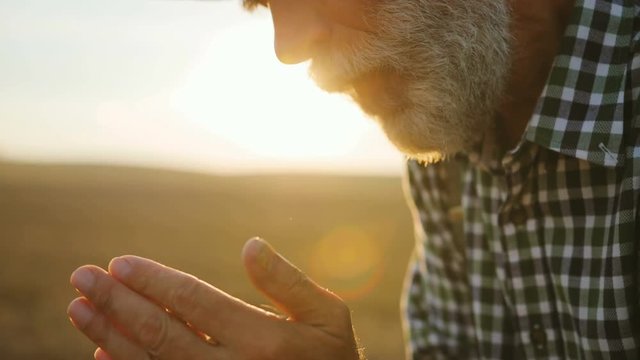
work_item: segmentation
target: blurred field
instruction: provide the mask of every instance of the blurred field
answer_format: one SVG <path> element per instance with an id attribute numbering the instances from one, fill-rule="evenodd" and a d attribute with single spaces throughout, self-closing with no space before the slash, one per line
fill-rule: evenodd
<path id="1" fill-rule="evenodd" d="M 413 240 L 410 216 L 404 203 L 399 178 L 300 176 L 221 177 L 169 171 L 93 166 L 42 166 L 0 163 L 0 359 L 92 359 L 94 347 L 73 329 L 64 310 L 75 294 L 68 282 L 69 273 L 80 264 L 93 263 L 105 266 L 112 257 L 129 253 L 149 257 L 191 273 L 234 295 L 255 304 L 267 303 L 249 284 L 238 259 L 244 240 L 256 235 L 262 236 L 319 282 L 345 296 L 353 311 L 355 326 L 371 360 L 403 358 L 398 304 L 402 278 Z"/>

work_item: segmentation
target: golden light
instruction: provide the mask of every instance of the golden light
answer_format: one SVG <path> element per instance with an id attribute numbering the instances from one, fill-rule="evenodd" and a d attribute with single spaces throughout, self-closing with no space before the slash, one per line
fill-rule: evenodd
<path id="1" fill-rule="evenodd" d="M 310 276 L 320 283 L 330 285 L 331 289 L 345 299 L 350 300 L 360 298 L 368 294 L 379 282 L 383 272 L 382 251 L 373 238 L 365 231 L 357 227 L 341 227 L 331 232 L 314 245 L 309 262 Z"/>
<path id="2" fill-rule="evenodd" d="M 372 126 L 355 105 L 341 96 L 327 94 L 318 89 L 308 77 L 306 64 L 290 66 L 280 64 L 274 56 L 272 26 L 268 17 L 244 21 L 219 33 L 204 52 L 174 98 L 174 108 L 188 119 L 197 122 L 213 134 L 257 156 L 287 159 L 321 160 L 349 153 Z"/>

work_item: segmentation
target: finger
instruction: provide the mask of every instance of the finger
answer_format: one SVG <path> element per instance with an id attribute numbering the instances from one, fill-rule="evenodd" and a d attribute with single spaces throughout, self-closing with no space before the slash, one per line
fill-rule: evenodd
<path id="1" fill-rule="evenodd" d="M 265 326 L 271 326 L 267 320 L 267 312 L 256 308 L 200 280 L 193 276 L 165 266 L 148 259 L 132 256 L 124 256 L 112 260 L 109 266 L 109 271 L 120 281 L 132 290 L 141 294 L 168 309 L 176 316 L 224 345 L 232 345 L 243 341 L 242 337 L 251 336 L 247 329 L 261 329 Z"/>
<path id="2" fill-rule="evenodd" d="M 274 251 L 272 247 L 263 240 L 255 238 L 248 241 L 243 248 L 243 260 L 249 275 L 256 287 L 272 300 L 276 305 L 296 319 L 305 323 L 326 325 L 330 322 L 341 321 L 341 325 L 351 327 L 349 310 L 338 296 L 319 286 L 286 259 Z"/>
<path id="3" fill-rule="evenodd" d="M 107 349 L 113 355 L 113 359 L 148 359 L 147 353 L 142 348 L 131 341 L 121 334 L 105 316 L 97 312 L 85 298 L 77 298 L 70 303 L 67 312 L 73 324 L 93 342 L 102 348 Z M 93 354 L 97 360 L 106 360 L 110 358 L 99 358 Z"/>
<path id="4" fill-rule="evenodd" d="M 96 309 L 116 324 L 135 342 L 148 352 L 159 358 L 191 358 L 202 357 L 207 354 L 215 359 L 211 354 L 221 350 L 206 343 L 184 324 L 153 303 L 132 291 L 107 274 L 104 270 L 94 266 L 84 266 L 74 272 L 71 278 L 72 283 L 92 304 Z M 110 348 L 102 346 L 110 355 L 114 356 Z"/>

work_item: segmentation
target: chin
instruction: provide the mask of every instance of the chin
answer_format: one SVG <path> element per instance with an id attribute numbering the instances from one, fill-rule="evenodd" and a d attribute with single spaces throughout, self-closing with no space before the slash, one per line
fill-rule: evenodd
<path id="1" fill-rule="evenodd" d="M 474 146 L 480 142 L 487 129 L 492 126 L 493 122 L 489 111 L 483 114 L 476 112 L 466 112 L 463 105 L 453 106 L 432 106 L 423 103 L 422 106 L 404 103 L 402 107 L 380 109 L 374 113 L 371 108 L 363 108 L 379 125 L 391 143 L 408 158 L 417 160 L 423 163 L 434 163 L 460 153 L 468 153 Z"/>
<path id="2" fill-rule="evenodd" d="M 426 132 L 415 127 L 420 127 L 413 124 L 408 124 L 397 119 L 376 118 L 386 136 L 393 145 L 409 159 L 416 160 L 426 164 L 437 162 L 459 151 L 456 145 L 458 139 L 445 139 L 448 137 L 434 136 L 434 132 Z"/>

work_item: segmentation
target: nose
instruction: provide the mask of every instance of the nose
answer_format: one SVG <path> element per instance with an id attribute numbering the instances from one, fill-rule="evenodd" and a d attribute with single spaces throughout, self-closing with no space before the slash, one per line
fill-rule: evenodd
<path id="1" fill-rule="evenodd" d="M 311 58 L 316 48 L 329 37 L 330 29 L 328 23 L 323 18 L 317 10 L 312 1 L 304 0 L 272 0 L 270 3 L 275 35 L 274 44 L 275 51 L 278 58 L 283 64 L 296 64 L 307 60 Z"/>

